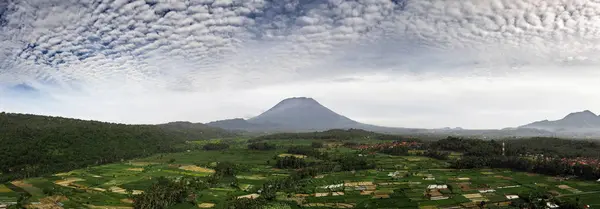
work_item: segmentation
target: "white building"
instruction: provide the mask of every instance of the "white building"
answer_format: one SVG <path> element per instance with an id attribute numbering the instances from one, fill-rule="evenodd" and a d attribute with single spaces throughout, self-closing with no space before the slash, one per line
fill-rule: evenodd
<path id="1" fill-rule="evenodd" d="M 337 184 L 333 185 L 322 186 L 321 188 L 327 189 L 331 189 L 340 188 L 344 186 L 344 185 L 342 182 L 341 184 Z"/>
<path id="2" fill-rule="evenodd" d="M 435 197 L 431 197 L 430 200 L 442 200 L 449 199 L 449 197 L 445 196 L 437 196 Z"/>
<path id="3" fill-rule="evenodd" d="M 491 193 L 497 191 L 493 189 L 487 189 L 485 190 L 479 190 L 480 193 Z"/>
<path id="4" fill-rule="evenodd" d="M 505 195 L 506 198 L 510 200 L 514 199 L 518 199 L 520 197 L 517 195 Z"/>
<path id="5" fill-rule="evenodd" d="M 547 207 L 545 208 L 559 208 L 559 206 L 553 203 L 547 202 L 546 205 Z"/>
<path id="6" fill-rule="evenodd" d="M 449 187 L 446 185 L 430 185 L 426 188 L 431 189 L 446 189 Z"/>

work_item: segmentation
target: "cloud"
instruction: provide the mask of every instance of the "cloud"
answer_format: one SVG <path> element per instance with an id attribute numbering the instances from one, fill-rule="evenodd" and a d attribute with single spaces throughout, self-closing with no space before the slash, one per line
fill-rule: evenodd
<path id="1" fill-rule="evenodd" d="M 372 122 L 415 127 L 460 124 L 468 127 L 509 125 L 485 120 L 490 114 L 502 121 L 518 122 L 505 115 L 518 112 L 521 118 L 536 120 L 553 111 L 549 107 L 544 114 L 524 112 L 541 110 L 527 106 L 532 98 L 560 91 L 560 97 L 595 105 L 587 90 L 596 87 L 592 82 L 583 87 L 578 81 L 596 76 L 594 67 L 599 65 L 600 4 L 590 0 L 475 0 L 453 1 L 431 0 L 318 0 L 314 1 L 286 0 L 274 1 L 248 0 L 24 0 L 0 4 L 0 84 L 6 88 L 24 83 L 34 84 L 49 104 L 31 109 L 20 100 L 0 94 L 0 107 L 6 110 L 43 113 L 131 122 L 154 122 L 172 119 L 203 121 L 228 117 L 242 117 L 266 109 L 283 95 L 298 96 L 313 94 L 355 116 Z M 559 113 L 572 108 L 590 109 L 591 105 L 571 105 L 564 102 L 552 107 Z M 163 111 L 170 106 L 173 112 L 150 115 L 145 113 Z M 339 104 L 351 99 L 355 109 Z M 410 117 L 395 116 L 390 112 L 411 113 Z M 295 88 L 316 88 L 311 85 L 319 86 L 319 90 L 300 91 Z M 191 110 L 212 115 L 199 114 L 189 118 Z M 457 113 L 473 116 L 457 120 Z M 242 97 L 251 102 L 243 102 L 229 97 Z M 212 105 L 196 106 L 210 100 Z M 543 89 L 528 84 L 532 82 L 541 85 Z M 560 83 L 580 86 L 575 89 Z M 86 106 L 105 107 L 93 110 Z M 383 79 L 379 81 L 369 81 L 375 77 Z M 399 95 L 403 100 L 396 99 L 391 95 Z M 160 102 L 169 97 L 172 102 Z M 405 84 L 391 84 L 389 80 Z M 468 93 L 478 97 L 469 99 Z M 362 99 L 370 95 L 379 97 Z"/>

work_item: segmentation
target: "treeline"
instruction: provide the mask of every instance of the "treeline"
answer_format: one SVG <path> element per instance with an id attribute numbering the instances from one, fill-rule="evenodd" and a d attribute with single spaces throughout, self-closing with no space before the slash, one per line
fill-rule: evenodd
<path id="1" fill-rule="evenodd" d="M 436 150 L 454 151 L 463 153 L 463 155 L 468 156 L 496 155 L 502 155 L 502 144 L 499 142 L 493 140 L 487 141 L 476 139 L 467 139 L 456 137 L 448 137 L 431 143 L 426 146 L 427 149 Z"/>
<path id="2" fill-rule="evenodd" d="M 341 140 L 368 139 L 384 140 L 407 141 L 420 141 L 414 138 L 397 135 L 384 134 L 367 131 L 360 129 L 333 129 L 326 131 L 319 132 L 299 133 L 281 133 L 273 134 L 262 136 L 257 137 L 250 140 L 252 142 L 272 140 L 290 140 L 288 139 L 297 140 L 311 139 L 330 140 Z"/>
<path id="3" fill-rule="evenodd" d="M 595 180 L 600 178 L 600 169 L 595 165 L 589 165 L 585 162 L 562 161 L 562 158 L 588 157 L 597 159 L 600 152 L 600 148 L 596 142 L 550 138 L 537 138 L 505 140 L 505 154 L 502 156 L 502 141 L 488 141 L 473 139 L 465 139 L 453 137 L 447 137 L 449 138 L 434 142 L 428 145 L 429 150 L 435 150 L 455 151 L 464 153 L 461 158 L 452 162 L 452 166 L 459 169 L 482 168 L 507 168 L 522 171 L 551 175 L 574 176 L 589 180 Z M 434 156 L 433 152 L 428 154 Z"/>
<path id="4" fill-rule="evenodd" d="M 265 151 L 268 150 L 272 150 L 276 149 L 276 145 L 270 143 L 264 142 L 258 142 L 254 143 L 250 143 L 247 147 L 252 150 L 261 150 Z"/>
<path id="5" fill-rule="evenodd" d="M 434 150 L 429 149 L 431 150 L 426 150 L 426 151 L 422 153 L 422 155 L 428 157 L 440 160 L 448 160 L 450 155 L 450 152 L 446 151 Z"/>
<path id="6" fill-rule="evenodd" d="M 323 159 L 327 157 L 327 153 L 326 152 L 322 152 L 315 148 L 311 146 L 291 146 L 287 149 L 287 153 L 291 154 L 304 155 L 317 158 L 319 159 Z"/>
<path id="7" fill-rule="evenodd" d="M 409 154 L 408 151 L 409 151 L 407 147 L 399 146 L 394 146 L 392 147 L 385 147 L 378 150 L 378 152 L 380 152 L 386 154 L 397 156 L 405 156 Z"/>
<path id="8" fill-rule="evenodd" d="M 542 154 L 548 157 L 570 158 L 577 157 L 587 157 L 600 158 L 600 144 L 597 142 L 581 140 L 573 140 L 554 138 L 548 138 L 540 137 L 519 139 L 501 140 L 491 140 L 467 139 L 456 137 L 448 137 L 448 138 L 429 143 L 427 149 L 454 151 L 460 152 L 467 156 L 502 155 L 502 142 L 505 142 L 505 155 L 510 156 L 537 155 Z"/>
<path id="9" fill-rule="evenodd" d="M 574 140 L 555 138 L 536 137 L 536 138 L 506 140 L 506 151 L 507 155 L 534 155 L 543 154 L 544 156 L 566 158 L 583 157 L 600 158 L 600 144 L 596 141 L 578 140 Z"/>
<path id="10" fill-rule="evenodd" d="M 239 136 L 239 134 L 234 132 L 224 130 L 220 128 L 212 127 L 201 123 L 181 122 L 172 122 L 164 124 L 155 125 L 175 135 L 179 138 L 183 138 L 189 140 L 199 140 L 219 138 L 227 138 Z"/>
<path id="11" fill-rule="evenodd" d="M 520 171 L 536 173 L 557 176 L 576 176 L 588 180 L 595 180 L 600 179 L 600 169 L 589 165 L 579 163 L 572 165 L 555 158 L 553 159 L 533 159 L 511 156 L 466 156 L 452 163 L 453 168 L 461 169 L 482 168 L 506 168 Z"/>
<path id="12" fill-rule="evenodd" d="M 157 153 L 183 151 L 185 147 L 185 141 L 190 139 L 180 134 L 158 126 L 148 125 L 129 125 L 53 117 L 22 114 L 0 113 L 0 152 L 2 156 L 0 160 L 0 182 L 20 178 L 24 178 L 72 170 L 88 166 L 110 163 L 133 158 L 142 157 Z M 213 137 L 209 133 L 204 138 Z"/>

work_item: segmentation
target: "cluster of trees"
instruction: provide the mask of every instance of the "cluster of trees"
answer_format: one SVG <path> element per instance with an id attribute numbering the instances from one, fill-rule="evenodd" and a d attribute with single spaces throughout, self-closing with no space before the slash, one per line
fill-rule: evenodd
<path id="1" fill-rule="evenodd" d="M 450 155 L 450 152 L 446 151 L 443 151 L 430 149 L 422 153 L 422 155 L 428 157 L 440 160 L 448 160 Z"/>
<path id="2" fill-rule="evenodd" d="M 279 158 L 278 158 L 276 162 L 275 167 L 281 169 L 296 169 L 303 168 L 308 166 L 308 164 L 304 159 L 298 158 L 291 156 L 285 156 L 287 157 Z"/>
<path id="3" fill-rule="evenodd" d="M 547 157 L 565 158 L 584 157 L 600 158 L 600 145 L 598 142 L 582 140 L 574 140 L 554 138 L 539 137 L 519 139 L 513 139 L 500 141 L 494 140 L 466 139 L 457 137 L 447 137 L 447 138 L 427 144 L 427 149 L 453 151 L 461 152 L 468 156 L 477 156 L 502 155 L 502 142 L 505 142 L 505 156 L 541 155 L 542 154 Z"/>
<path id="4" fill-rule="evenodd" d="M 506 140 L 506 155 L 534 155 L 543 154 L 544 156 L 553 157 L 566 158 L 583 157 L 600 158 L 600 144 L 594 141 L 580 140 L 574 140 L 554 138 L 534 137 L 536 138 Z"/>
<path id="5" fill-rule="evenodd" d="M 600 154 L 600 146 L 595 142 L 580 140 L 573 140 L 553 138 L 545 138 L 541 137 L 522 139 L 516 139 L 500 141 L 490 140 L 466 139 L 454 137 L 448 137 L 448 138 L 427 144 L 430 150 L 446 150 L 462 152 L 464 156 L 452 162 L 454 168 L 468 169 L 473 168 L 507 168 L 522 171 L 551 175 L 576 176 L 584 179 L 595 180 L 600 178 L 600 168 L 594 165 L 589 165 L 577 162 L 573 164 L 570 162 L 562 161 L 562 158 L 587 157 L 598 158 Z M 436 153 L 429 151 L 426 155 L 440 159 L 445 159 L 446 157 L 440 156 Z M 502 142 L 505 142 L 505 154 L 502 153 Z"/>
<path id="6" fill-rule="evenodd" d="M 153 125 L 129 125 L 53 117 L 20 114 L 0 113 L 0 152 L 2 156 L 0 160 L 0 182 L 21 178 L 25 178 L 66 171 L 94 165 L 110 163 L 140 157 L 148 156 L 152 154 L 181 151 L 186 149 L 185 141 L 190 139 L 179 133 L 171 131 L 167 128 Z M 210 134 L 205 137 L 212 137 Z"/>
<path id="7" fill-rule="evenodd" d="M 186 122 L 179 121 L 181 122 L 172 122 L 164 124 L 156 125 L 158 127 L 175 135 L 179 138 L 184 138 L 188 140 L 201 140 L 219 138 L 223 138 L 236 137 L 240 135 L 237 133 L 206 125 L 207 124 Z"/>
<path id="8" fill-rule="evenodd" d="M 221 186 L 232 187 L 237 188 L 239 185 L 238 180 L 235 176 L 239 169 L 239 166 L 231 162 L 225 161 L 223 162 L 218 162 L 214 168 L 215 172 L 208 177 L 206 181 L 210 187 L 216 187 Z"/>
<path id="9" fill-rule="evenodd" d="M 203 145 L 203 149 L 206 150 L 224 150 L 229 148 L 229 144 L 225 143 L 210 143 Z"/>
<path id="10" fill-rule="evenodd" d="M 483 168 L 507 168 L 521 171 L 551 175 L 576 176 L 589 180 L 595 180 L 600 178 L 600 169 L 589 165 L 581 164 L 570 165 L 570 164 L 555 158 L 543 159 L 544 158 L 536 159 L 531 159 L 514 156 L 465 156 L 460 159 L 452 162 L 452 167 L 460 169 Z"/>
<path id="11" fill-rule="evenodd" d="M 178 180 L 171 180 L 164 177 L 159 177 L 156 182 L 151 185 L 144 193 L 133 196 L 134 204 L 134 209 L 164 209 L 183 202 L 189 202 L 195 205 L 195 192 L 206 189 L 208 188 L 205 182 L 198 178 L 194 177 L 192 178 L 188 177 L 184 177 Z"/>
<path id="12" fill-rule="evenodd" d="M 333 129 L 331 130 L 318 132 L 300 133 L 280 133 L 256 137 L 256 138 L 249 140 L 253 142 L 269 140 L 280 140 L 284 139 L 301 140 L 309 139 L 311 140 L 315 139 L 328 140 L 342 140 L 365 139 L 390 140 L 401 141 L 418 141 L 420 140 L 411 137 L 407 137 L 398 135 L 394 135 L 377 133 L 360 129 Z"/>
<path id="13" fill-rule="evenodd" d="M 231 162 L 226 161 L 224 162 L 218 162 L 214 169 L 215 171 L 214 175 L 222 176 L 231 177 L 235 176 L 237 171 L 237 165 Z"/>
<path id="14" fill-rule="evenodd" d="M 347 154 L 345 155 L 339 156 L 333 159 L 332 161 L 337 163 L 340 165 L 340 169 L 343 171 L 362 170 L 372 169 L 376 168 L 376 164 L 374 160 L 369 159 L 365 157 L 360 157 L 356 154 Z"/>
<path id="15" fill-rule="evenodd" d="M 287 149 L 287 153 L 300 155 L 304 155 L 321 159 L 326 157 L 326 153 L 320 151 L 310 146 L 292 146 Z"/>
<path id="16" fill-rule="evenodd" d="M 501 142 L 493 141 L 495 140 L 487 141 L 476 139 L 467 139 L 456 137 L 448 137 L 428 144 L 427 149 L 438 150 L 455 151 L 463 153 L 466 156 L 474 156 L 497 155 L 502 155 L 502 146 Z"/>
<path id="17" fill-rule="evenodd" d="M 408 155 L 408 151 L 409 151 L 407 147 L 399 146 L 395 146 L 391 147 L 386 147 L 382 148 L 379 150 L 377 151 L 386 154 L 397 156 L 404 156 Z"/>
<path id="18" fill-rule="evenodd" d="M 255 150 L 261 150 L 265 151 L 268 150 L 272 150 L 276 149 L 276 145 L 270 143 L 264 142 L 256 142 L 248 145 L 248 149 Z"/>

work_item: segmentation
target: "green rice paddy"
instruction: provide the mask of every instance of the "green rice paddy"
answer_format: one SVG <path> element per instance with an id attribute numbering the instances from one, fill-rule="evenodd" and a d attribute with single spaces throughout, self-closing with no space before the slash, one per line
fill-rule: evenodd
<path id="1" fill-rule="evenodd" d="M 577 198 L 592 208 L 600 208 L 600 183 L 576 180 L 560 181 L 548 176 L 523 173 L 500 169 L 482 169 L 460 170 L 448 169 L 449 163 L 429 158 L 417 156 L 393 156 L 381 154 L 366 155 L 377 162 L 377 169 L 349 172 L 326 173 L 311 179 L 307 187 L 294 193 L 280 193 L 276 199 L 280 202 L 292 202 L 305 208 L 425 208 L 468 207 L 484 199 L 492 207 L 510 208 L 506 195 L 514 195 L 537 191 L 554 191 L 557 198 Z M 58 175 L 26 179 L 0 186 L 0 202 L 15 202 L 20 192 L 27 192 L 33 196 L 32 201 L 38 201 L 52 195 L 47 191 L 58 190 L 68 190 L 66 200 L 60 201 L 68 208 L 86 207 L 86 205 L 132 207 L 128 192 L 146 190 L 157 177 L 164 176 L 171 178 L 185 176 L 208 177 L 210 173 L 200 172 L 180 169 L 181 166 L 192 165 L 202 167 L 212 167 L 218 162 L 228 161 L 241 165 L 242 169 L 237 174 L 239 188 L 223 187 L 204 190 L 196 197 L 196 202 L 215 204 L 214 208 L 222 207 L 226 198 L 232 195 L 238 196 L 256 193 L 258 188 L 269 179 L 290 175 L 292 171 L 272 168 L 278 155 L 285 153 L 288 146 L 299 145 L 310 145 L 311 140 L 280 140 L 274 141 L 278 148 L 270 151 L 257 151 L 245 149 L 244 140 L 236 140 L 228 150 L 218 151 L 193 150 L 188 152 L 155 155 L 150 157 L 117 163 L 86 168 Z M 449 189 L 440 190 L 438 195 L 445 199 L 433 200 L 426 195 L 429 185 L 447 185 Z M 212 143 L 226 143 L 225 139 L 192 142 L 197 144 Z M 179 204 L 171 208 L 200 208 L 195 204 Z M 329 152 L 354 152 L 346 148 L 322 149 Z M 65 186 L 55 183 L 73 178 L 81 179 Z M 344 185 L 333 188 L 324 188 L 328 185 Z M 461 153 L 453 153 L 453 157 L 459 157 Z M 119 193 L 117 187 L 127 192 Z M 483 189 L 491 192 L 482 193 Z"/>

